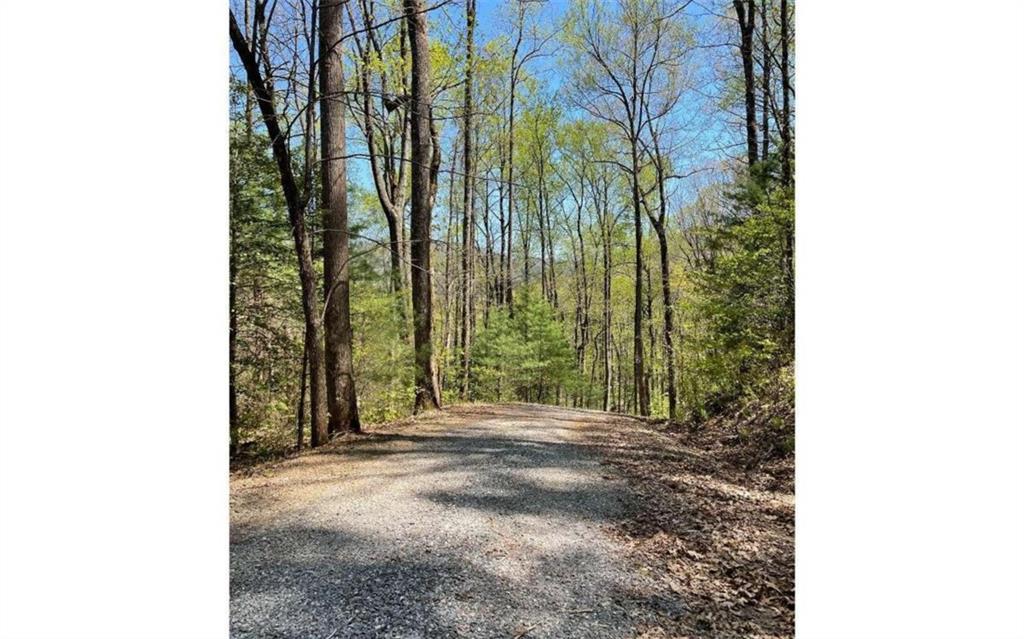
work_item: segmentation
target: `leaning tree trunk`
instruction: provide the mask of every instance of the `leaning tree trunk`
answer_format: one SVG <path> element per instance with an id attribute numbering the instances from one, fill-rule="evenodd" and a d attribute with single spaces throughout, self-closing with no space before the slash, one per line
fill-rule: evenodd
<path id="1" fill-rule="evenodd" d="M 328 394 L 329 432 L 359 432 L 360 428 L 355 391 L 352 356 L 352 330 L 350 318 L 348 220 L 347 203 L 344 83 L 342 50 L 341 5 L 337 0 L 320 0 L 320 58 L 319 62 L 321 105 L 322 200 L 324 235 L 324 271 L 326 382 Z"/>
<path id="2" fill-rule="evenodd" d="M 273 156 L 277 165 L 288 212 L 298 263 L 306 330 L 312 345 L 309 355 L 311 419 L 311 446 L 317 446 L 327 440 L 326 389 L 324 370 L 324 348 L 310 241 L 304 218 L 304 204 L 301 200 L 292 169 L 291 158 L 286 138 L 280 128 L 274 106 L 273 88 L 263 80 L 257 59 L 239 28 L 233 14 L 229 12 L 229 27 L 232 44 L 244 66 L 248 79 L 258 103 L 267 133 L 272 143 Z"/>
<path id="3" fill-rule="evenodd" d="M 413 112 L 411 136 L 412 147 L 410 257 L 412 272 L 412 292 L 414 327 L 415 373 L 415 413 L 430 408 L 440 409 L 440 398 L 435 382 L 432 335 L 431 238 L 431 183 L 432 149 L 430 111 L 430 64 L 424 0 L 404 0 L 405 17 L 411 42 L 412 68 L 412 108 Z"/>

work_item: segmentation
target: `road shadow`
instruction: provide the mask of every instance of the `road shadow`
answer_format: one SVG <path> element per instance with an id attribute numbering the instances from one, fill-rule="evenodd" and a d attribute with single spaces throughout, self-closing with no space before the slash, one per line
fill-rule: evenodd
<path id="1" fill-rule="evenodd" d="M 345 637 L 416 638 L 453 637 L 511 637 L 532 626 L 528 636 L 557 638 L 626 637 L 635 623 L 682 611 L 677 602 L 667 601 L 662 594 L 640 592 L 626 584 L 613 582 L 595 599 L 593 585 L 585 582 L 548 583 L 548 591 L 524 590 L 519 582 L 480 567 L 472 558 L 481 548 L 425 553 L 423 548 L 394 546 L 382 553 L 381 541 L 324 528 L 288 526 L 281 528 L 241 530 L 232 545 L 231 578 L 231 636 L 253 638 L 330 638 Z M 542 569 L 546 572 L 573 571 L 602 559 L 584 551 L 564 555 Z M 580 602 L 555 608 L 563 602 Z"/>
<path id="2" fill-rule="evenodd" d="M 553 432 L 577 421 L 545 410 L 518 411 L 513 416 L 489 409 L 458 413 L 454 424 L 417 424 L 416 428 L 377 432 L 300 460 L 279 477 L 267 477 L 275 486 L 254 483 L 245 512 L 260 509 L 255 493 L 283 488 L 275 498 L 314 495 L 269 517 L 241 521 L 231 528 L 231 637 L 512 637 L 529 629 L 524 638 L 627 637 L 637 624 L 685 613 L 679 599 L 636 576 L 627 558 L 599 532 L 613 527 L 627 514 L 628 486 L 613 476 L 590 449 Z M 403 508 L 390 509 L 391 499 L 402 500 Z M 407 531 L 403 520 L 417 524 Z"/>

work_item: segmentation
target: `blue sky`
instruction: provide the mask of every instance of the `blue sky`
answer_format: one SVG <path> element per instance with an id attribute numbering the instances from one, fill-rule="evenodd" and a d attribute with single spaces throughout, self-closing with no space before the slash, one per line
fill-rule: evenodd
<path id="1" fill-rule="evenodd" d="M 677 161 L 677 168 L 684 170 L 718 165 L 729 155 L 738 155 L 731 147 L 737 140 L 737 130 L 726 112 L 709 108 L 722 87 L 713 80 L 702 84 L 699 92 L 690 92 L 679 105 L 677 117 L 681 119 L 700 118 L 699 126 L 688 132 L 689 143 Z M 502 0 L 477 0 L 477 46 L 501 36 L 511 37 L 514 32 L 515 4 Z M 567 77 L 564 60 L 558 51 L 559 44 L 557 34 L 545 45 L 550 54 L 533 59 L 527 67 L 528 73 L 543 82 L 543 91 L 556 100 Z M 454 2 L 431 14 L 431 28 L 435 34 L 457 38 L 464 23 L 463 2 Z M 543 36 L 557 30 L 569 6 L 569 0 L 548 0 L 537 5 L 536 27 Z M 714 19 L 701 4 L 693 3 L 684 10 L 689 23 L 695 26 L 703 44 L 724 37 L 714 29 Z M 350 179 L 357 188 L 372 192 L 373 188 L 367 160 L 353 158 L 348 167 Z M 702 179 L 676 181 L 673 185 L 673 208 L 677 209 L 693 197 Z M 727 60 L 732 53 L 727 46 L 697 50 L 694 55 L 701 57 L 698 66 L 707 71 L 715 61 Z M 442 220 L 447 216 L 445 193 L 447 180 L 442 178 L 441 192 L 435 207 L 435 219 Z M 350 148 L 356 152 L 364 148 L 364 142 L 355 127 L 350 126 L 348 136 Z M 457 128 L 449 122 L 442 133 L 447 151 Z M 377 219 L 370 211 L 360 212 L 354 207 L 353 214 L 371 220 Z M 562 101 L 567 118 L 577 115 Z M 237 59 L 232 51 L 232 63 L 237 65 Z"/>

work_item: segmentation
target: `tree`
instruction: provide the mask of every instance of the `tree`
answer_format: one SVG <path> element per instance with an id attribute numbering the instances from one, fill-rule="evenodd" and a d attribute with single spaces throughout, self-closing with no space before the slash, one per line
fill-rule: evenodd
<path id="1" fill-rule="evenodd" d="M 658 193 L 658 206 L 656 214 L 649 207 L 645 208 L 658 240 L 663 314 L 663 339 L 667 372 L 666 381 L 669 418 L 674 420 L 677 416 L 677 401 L 674 340 L 674 313 L 671 286 L 669 251 L 666 225 L 667 211 L 666 180 L 670 177 L 665 165 L 666 161 L 661 151 L 659 131 L 653 126 L 653 120 L 648 118 L 652 142 L 652 150 L 651 157 L 656 173 L 655 185 Z"/>
<path id="2" fill-rule="evenodd" d="M 229 12 L 229 34 L 234 48 L 244 67 L 250 85 L 256 98 L 271 145 L 287 207 L 298 262 L 306 329 L 311 345 L 309 359 L 311 419 L 311 445 L 317 446 L 327 440 L 326 389 L 323 337 L 309 235 L 306 227 L 304 213 L 307 203 L 301 195 L 293 172 L 291 155 L 286 136 L 280 127 L 275 107 L 273 84 L 266 83 L 258 60 L 265 59 L 266 28 L 263 24 L 264 2 L 257 1 L 255 8 L 255 25 L 253 30 L 258 36 L 250 42 L 239 28 L 233 12 Z"/>
<path id="3" fill-rule="evenodd" d="M 761 7 L 760 14 L 761 18 L 762 78 L 761 86 L 762 90 L 762 143 L 760 152 L 763 158 L 769 158 L 769 137 L 770 133 L 769 126 L 769 118 L 771 99 L 771 85 L 772 51 L 769 27 L 770 4 L 768 0 L 761 0 Z"/>
<path id="4" fill-rule="evenodd" d="M 509 2 L 506 20 L 482 29 L 477 2 L 429 4 L 426 0 L 305 0 L 287 3 L 235 0 L 239 17 L 247 4 L 246 25 L 232 24 L 231 177 L 229 376 L 232 455 L 244 457 L 294 447 L 308 418 L 317 446 L 332 433 L 441 406 L 443 397 L 537 401 L 695 420 L 757 401 L 762 388 L 792 363 L 793 305 L 793 0 L 723 0 L 729 14 L 683 0 L 572 0 L 568 7 L 531 0 Z M 558 62 L 545 66 L 547 30 L 550 15 L 563 16 Z M 756 120 L 748 121 L 744 107 L 753 95 Z M 756 155 L 749 153 L 749 124 L 754 123 Z M 744 52 L 758 73 L 749 84 Z"/>
<path id="5" fill-rule="evenodd" d="M 663 340 L 666 371 L 666 389 L 669 419 L 677 419 L 676 358 L 674 343 L 674 314 L 667 228 L 668 202 L 667 180 L 689 176 L 671 174 L 668 164 L 667 149 L 662 148 L 665 134 L 664 118 L 678 103 L 682 91 L 678 61 L 684 56 L 684 50 L 680 45 L 684 38 L 679 22 L 655 18 L 648 28 L 649 38 L 656 58 L 663 55 L 665 60 L 674 60 L 672 64 L 659 63 L 654 68 L 653 90 L 641 96 L 641 102 L 648 139 L 644 146 L 654 170 L 654 185 L 644 191 L 643 204 L 658 241 L 663 315 Z M 656 192 L 658 204 L 656 212 L 648 205 L 646 194 L 652 190 Z"/>
<path id="6" fill-rule="evenodd" d="M 758 185 L 743 180 L 723 187 L 724 196 L 711 206 L 720 209 L 701 221 L 693 220 L 709 239 L 714 255 L 713 262 L 689 273 L 693 289 L 684 308 L 690 330 L 683 359 L 687 383 L 687 402 L 698 419 L 720 412 L 756 388 L 761 381 L 792 362 L 792 347 L 785 335 L 785 318 L 789 301 L 785 271 L 779 267 L 785 248 L 785 230 L 792 222 L 793 202 L 784 189 L 772 184 L 768 194 Z"/>
<path id="7" fill-rule="evenodd" d="M 601 2 L 579 0 L 567 21 L 567 43 L 575 50 L 573 77 L 577 92 L 575 104 L 593 117 L 613 125 L 627 145 L 628 159 L 612 161 L 629 176 L 634 226 L 634 292 L 633 337 L 634 396 L 641 415 L 650 415 L 649 383 L 643 349 L 643 204 L 640 184 L 643 158 L 643 134 L 651 114 L 644 106 L 665 68 L 673 62 L 671 51 L 660 49 L 659 25 L 676 17 L 685 5 L 674 7 L 658 0 L 619 0 L 613 13 L 609 15 Z"/>
<path id="8" fill-rule="evenodd" d="M 737 15 L 741 35 L 740 50 L 744 79 L 745 123 L 748 161 L 748 165 L 752 167 L 758 160 L 758 150 L 755 97 L 756 88 L 754 73 L 753 50 L 753 37 L 755 22 L 755 9 L 753 0 L 733 0 L 733 5 Z"/>
<path id="9" fill-rule="evenodd" d="M 790 21 L 788 4 L 787 0 L 781 0 L 781 31 L 780 35 L 781 45 L 781 70 L 783 107 L 781 128 L 782 148 L 783 183 L 787 186 L 792 186 L 793 179 L 791 162 L 792 154 L 790 124 L 791 113 L 790 108 L 791 81 L 789 67 L 789 27 Z"/>
<path id="10" fill-rule="evenodd" d="M 360 0 L 362 24 L 357 25 L 349 5 L 351 25 L 359 59 L 359 86 L 361 93 L 358 109 L 361 117 L 356 120 L 365 138 L 373 185 L 386 220 L 388 229 L 391 272 L 391 286 L 397 297 L 400 321 L 404 331 L 406 319 L 405 282 L 407 270 L 404 264 L 408 259 L 405 242 L 404 209 L 408 192 L 406 175 L 408 162 L 410 122 L 408 105 L 409 100 L 406 70 L 407 54 L 406 45 L 407 37 L 405 19 L 399 21 L 397 59 L 394 50 L 381 42 L 372 3 Z"/>
<path id="11" fill-rule="evenodd" d="M 574 383 L 574 371 L 572 350 L 550 305 L 536 294 L 532 288 L 523 288 L 516 302 L 516 312 L 509 316 L 500 313 L 482 333 L 473 347 L 473 377 L 482 398 L 498 401 L 509 399 L 538 402 L 552 402 L 558 400 L 558 389 Z"/>
<path id="12" fill-rule="evenodd" d="M 515 114 L 516 92 L 526 64 L 540 55 L 547 38 L 538 39 L 535 34 L 528 49 L 523 50 L 528 5 L 536 0 L 516 0 L 516 37 L 511 56 L 509 68 L 509 84 L 506 138 L 507 154 L 502 161 L 508 169 L 507 180 L 503 178 L 504 192 L 507 197 L 507 206 L 505 210 L 507 217 L 507 224 L 502 224 L 502 237 L 507 239 L 507 250 L 503 252 L 506 261 L 503 267 L 504 278 L 503 285 L 503 300 L 510 312 L 514 313 L 512 282 L 512 224 L 515 207 L 514 192 L 515 179 L 514 170 Z M 521 236 L 529 231 L 520 225 Z M 528 265 L 523 266 L 528 270 Z"/>
<path id="13" fill-rule="evenodd" d="M 463 112 L 463 194 L 461 294 L 461 334 L 462 356 L 462 380 L 460 394 L 464 400 L 469 393 L 471 326 L 473 311 L 473 297 L 471 289 L 473 278 L 472 268 L 475 262 L 472 253 L 475 246 L 474 188 L 475 172 L 473 144 L 473 61 L 475 14 L 475 0 L 466 0 L 466 30 L 467 34 Z"/>
<path id="14" fill-rule="evenodd" d="M 360 432 L 352 359 L 352 332 L 350 316 L 348 214 L 347 199 L 344 84 L 342 50 L 341 5 L 338 0 L 319 0 L 320 49 L 319 70 L 320 75 L 322 167 L 321 173 L 324 238 L 324 289 L 325 311 L 324 317 L 327 401 L 329 412 L 329 432 Z"/>
<path id="15" fill-rule="evenodd" d="M 411 42 L 412 69 L 411 198 L 411 251 L 413 317 L 414 321 L 415 393 L 414 410 L 418 412 L 429 408 L 440 409 L 440 395 L 437 389 L 432 339 L 431 231 L 432 187 L 432 169 L 436 176 L 433 159 L 437 145 L 432 142 L 431 130 L 430 58 L 424 0 L 404 0 L 405 17 Z"/>
<path id="16" fill-rule="evenodd" d="M 506 279 L 503 283 L 504 291 L 504 300 L 510 311 L 513 312 L 513 298 L 511 278 L 512 267 L 511 262 L 511 228 L 514 206 L 514 120 L 516 89 L 523 63 L 519 56 L 519 50 L 522 44 L 526 3 L 519 0 L 517 7 L 517 34 L 511 57 L 509 76 L 509 94 L 507 128 L 507 157 L 505 161 L 508 168 L 508 176 L 505 185 L 505 191 L 507 195 L 508 245 L 506 256 L 507 263 L 504 270 Z M 524 233 L 521 226 L 520 233 Z M 503 237 L 505 232 L 503 227 Z"/>
<path id="17" fill-rule="evenodd" d="M 787 0 L 781 0 L 781 67 L 783 102 L 781 135 L 782 139 L 782 166 L 783 186 L 788 189 L 793 189 L 792 161 L 792 143 L 790 125 L 790 93 L 792 89 L 789 71 L 789 13 Z M 786 335 L 792 346 L 795 320 L 795 287 L 794 254 L 794 224 L 792 220 L 785 229 L 785 250 L 784 255 L 786 274 L 787 298 Z"/>
<path id="18" fill-rule="evenodd" d="M 601 261 L 601 278 L 600 282 L 601 312 L 600 329 L 594 341 L 594 363 L 599 359 L 602 363 L 601 408 L 607 411 L 613 407 L 613 367 L 612 356 L 616 349 L 614 335 L 612 290 L 614 243 L 624 209 L 614 205 L 615 200 L 625 198 L 620 192 L 623 179 L 616 179 L 615 166 L 608 159 L 612 157 L 613 131 L 607 123 L 584 121 L 568 125 L 561 149 L 562 162 L 569 164 L 581 183 L 578 204 L 580 210 L 585 199 L 590 199 L 597 228 L 595 238 Z M 585 250 L 582 229 L 577 229 L 581 251 Z"/>

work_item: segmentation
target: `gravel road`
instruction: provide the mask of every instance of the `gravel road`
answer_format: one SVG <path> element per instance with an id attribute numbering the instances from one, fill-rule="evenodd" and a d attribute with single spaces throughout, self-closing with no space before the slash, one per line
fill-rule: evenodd
<path id="1" fill-rule="evenodd" d="M 599 413 L 530 405 L 475 405 L 456 408 L 410 422 L 380 427 L 365 435 L 232 478 L 230 636 L 271 638 L 413 637 L 602 638 L 635 636 L 635 629 L 657 618 L 682 614 L 676 598 L 664 595 L 642 568 L 632 564 L 611 532 L 629 501 L 625 486 L 585 445 L 593 434 L 612 427 L 618 418 Z"/>

